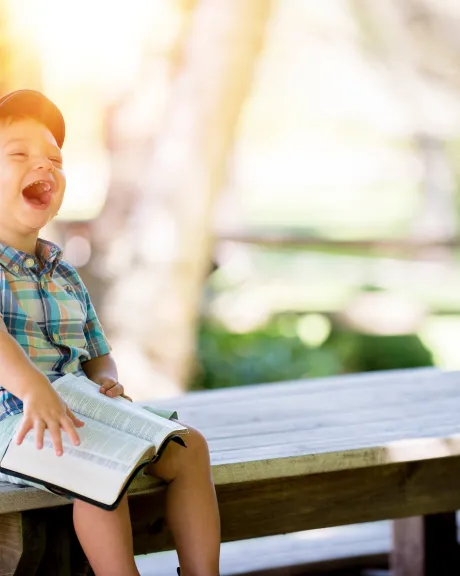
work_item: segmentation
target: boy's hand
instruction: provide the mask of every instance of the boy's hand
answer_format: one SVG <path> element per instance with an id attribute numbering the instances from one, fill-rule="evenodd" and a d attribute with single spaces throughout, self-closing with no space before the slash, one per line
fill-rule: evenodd
<path id="1" fill-rule="evenodd" d="M 49 430 L 56 455 L 60 457 L 63 453 L 61 429 L 65 431 L 74 445 L 79 445 L 80 441 L 76 428 L 82 427 L 85 424 L 75 416 L 58 394 L 50 385 L 34 387 L 34 391 L 23 398 L 24 412 L 24 416 L 16 437 L 17 444 L 21 444 L 25 437 L 31 430 L 35 430 L 36 444 L 37 449 L 43 449 L 44 433 L 46 428 Z"/>
<path id="2" fill-rule="evenodd" d="M 114 378 L 111 376 L 100 376 L 92 378 L 95 383 L 100 384 L 100 393 L 104 394 L 109 397 L 114 398 L 120 396 L 131 401 L 133 400 L 125 395 L 123 386 Z"/>

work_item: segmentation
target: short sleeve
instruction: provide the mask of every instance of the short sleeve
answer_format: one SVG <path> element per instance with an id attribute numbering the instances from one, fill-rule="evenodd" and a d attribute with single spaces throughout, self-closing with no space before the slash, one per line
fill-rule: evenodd
<path id="1" fill-rule="evenodd" d="M 81 283 L 85 299 L 87 316 L 84 328 L 84 333 L 86 340 L 89 354 L 91 359 L 107 354 L 111 351 L 111 347 L 105 335 L 101 324 L 98 318 L 94 307 L 91 301 L 86 287 Z"/>
<path id="2" fill-rule="evenodd" d="M 0 310 L 0 332 L 6 332 L 8 331 L 4 321 L 1 309 Z"/>
<path id="3" fill-rule="evenodd" d="M 80 303 L 85 314 L 83 329 L 83 334 L 86 341 L 86 349 L 89 356 L 88 360 L 93 359 L 108 354 L 112 349 L 106 337 L 102 326 L 98 318 L 87 289 L 83 281 L 76 270 L 69 264 L 65 261 L 61 261 L 55 271 L 64 281 L 71 283 L 74 292 Z M 83 362 L 87 360 L 80 360 Z"/>

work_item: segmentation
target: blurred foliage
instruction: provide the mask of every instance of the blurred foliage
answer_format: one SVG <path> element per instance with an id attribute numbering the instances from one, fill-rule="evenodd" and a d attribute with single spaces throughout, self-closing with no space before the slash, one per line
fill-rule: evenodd
<path id="1" fill-rule="evenodd" d="M 352 332 L 343 328 L 334 328 L 321 346 L 313 348 L 306 345 L 297 333 L 298 316 L 294 314 L 286 314 L 273 319 L 263 327 L 248 333 L 231 333 L 222 325 L 208 319 L 203 319 L 198 336 L 197 368 L 191 384 L 192 389 L 209 389 L 296 379 L 330 376 L 335 374 L 406 368 L 433 365 L 432 355 L 416 334 L 381 336 Z"/>
<path id="2" fill-rule="evenodd" d="M 324 345 L 340 357 L 343 372 L 360 372 L 395 369 L 400 369 L 424 366 L 432 366 L 434 363 L 432 354 L 425 346 L 417 334 L 397 335 L 374 335 L 352 332 L 344 330 L 334 330 Z"/>

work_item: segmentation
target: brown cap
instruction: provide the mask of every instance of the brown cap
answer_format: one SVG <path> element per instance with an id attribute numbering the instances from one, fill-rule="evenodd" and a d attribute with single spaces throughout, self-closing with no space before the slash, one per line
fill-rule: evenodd
<path id="1" fill-rule="evenodd" d="M 60 149 L 63 144 L 65 136 L 65 124 L 63 116 L 58 107 L 50 100 L 40 92 L 32 90 L 24 89 L 9 93 L 0 98 L 0 117 L 18 114 L 24 114 L 33 118 L 44 124 L 50 131 L 53 135 Z"/>

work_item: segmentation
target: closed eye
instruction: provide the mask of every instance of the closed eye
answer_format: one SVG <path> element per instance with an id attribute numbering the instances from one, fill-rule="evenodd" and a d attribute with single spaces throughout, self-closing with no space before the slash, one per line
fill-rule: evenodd
<path id="1" fill-rule="evenodd" d="M 16 153 L 12 153 L 11 156 L 13 156 L 26 157 L 27 155 L 26 153 L 22 152 L 14 152 Z"/>
<path id="2" fill-rule="evenodd" d="M 53 157 L 49 159 L 55 164 L 62 166 L 63 162 L 64 161 L 60 158 L 56 157 Z"/>

